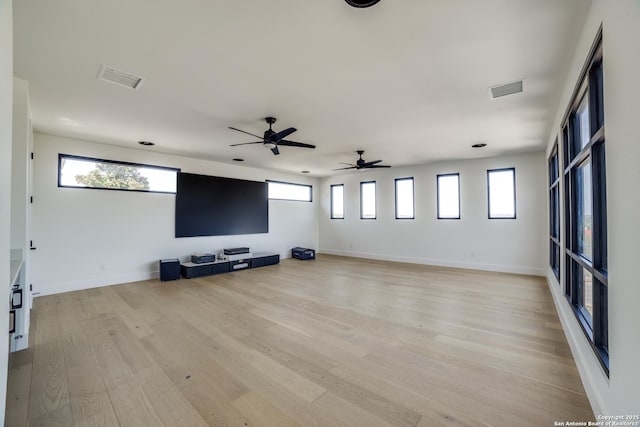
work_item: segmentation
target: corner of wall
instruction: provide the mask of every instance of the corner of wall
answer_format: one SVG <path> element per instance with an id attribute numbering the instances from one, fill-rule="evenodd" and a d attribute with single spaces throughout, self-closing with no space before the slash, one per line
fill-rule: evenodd
<path id="1" fill-rule="evenodd" d="M 7 279 L 10 275 L 10 221 L 11 166 L 13 92 L 13 44 L 12 1 L 0 1 L 0 252 L 2 256 L 0 260 L 0 277 Z M 5 406 L 9 344 L 9 301 L 5 293 L 0 308 L 0 348 L 0 402 L 0 424 L 4 424 L 5 416 Z"/>

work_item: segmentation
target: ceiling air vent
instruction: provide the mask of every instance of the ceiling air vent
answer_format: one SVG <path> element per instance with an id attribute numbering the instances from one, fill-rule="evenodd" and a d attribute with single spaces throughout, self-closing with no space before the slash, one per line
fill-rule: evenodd
<path id="1" fill-rule="evenodd" d="M 499 85 L 495 86 L 489 88 L 491 97 L 494 99 L 501 97 L 519 93 L 523 91 L 523 80 L 519 80 L 514 82 Z"/>
<path id="2" fill-rule="evenodd" d="M 135 90 L 139 88 L 143 81 L 142 77 L 116 69 L 107 65 L 103 64 L 98 72 L 97 79 L 122 86 L 130 88 Z"/>

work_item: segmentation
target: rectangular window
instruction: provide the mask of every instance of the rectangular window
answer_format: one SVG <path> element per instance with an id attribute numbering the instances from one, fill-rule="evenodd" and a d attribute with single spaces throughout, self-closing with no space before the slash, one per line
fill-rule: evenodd
<path id="1" fill-rule="evenodd" d="M 338 184 L 336 185 L 331 185 L 331 219 L 344 219 L 344 184 Z"/>
<path id="2" fill-rule="evenodd" d="M 592 183 L 591 162 L 588 159 L 576 167 L 575 179 L 573 181 L 576 200 L 576 210 L 575 214 L 576 224 L 576 252 L 580 254 L 590 261 L 592 260 L 592 227 L 593 223 L 592 196 Z"/>
<path id="3" fill-rule="evenodd" d="M 414 204 L 414 180 L 411 176 L 410 178 L 401 178 L 395 179 L 395 205 L 396 219 L 415 219 Z"/>
<path id="4" fill-rule="evenodd" d="M 58 177 L 58 187 L 118 190 L 175 194 L 179 169 L 93 158 L 63 154 L 59 154 Z"/>
<path id="5" fill-rule="evenodd" d="M 297 201 L 312 202 L 312 186 L 310 185 L 299 184 L 276 181 L 268 181 L 268 198 L 271 199 L 282 200 Z"/>
<path id="6" fill-rule="evenodd" d="M 602 49 L 600 32 L 574 93 L 563 122 L 563 143 L 570 153 L 564 156 L 563 172 L 565 183 L 562 201 L 565 205 L 566 239 L 565 258 L 566 262 L 565 283 L 565 294 L 574 311 L 576 317 L 604 370 L 609 373 L 608 322 L 608 270 L 606 184 L 604 97 L 602 75 Z"/>
<path id="7" fill-rule="evenodd" d="M 361 219 L 376 219 L 376 181 L 369 181 L 360 183 Z"/>
<path id="8" fill-rule="evenodd" d="M 449 174 L 437 175 L 437 219 L 460 219 L 460 191 L 459 174 L 456 173 Z"/>
<path id="9" fill-rule="evenodd" d="M 591 321 L 593 313 L 593 277 L 590 271 L 584 268 L 583 267 L 582 276 L 582 305 L 586 311 L 585 316 L 590 324 L 592 323 Z"/>
<path id="10" fill-rule="evenodd" d="M 558 146 L 558 141 L 556 140 L 554 147 L 549 158 L 549 202 L 550 250 L 549 254 L 550 258 L 550 265 L 558 281 L 560 281 L 560 198 L 559 190 L 560 186 Z"/>
<path id="11" fill-rule="evenodd" d="M 504 168 L 506 169 L 487 170 L 488 192 L 488 215 L 489 219 L 516 219 L 516 213 L 515 173 L 515 168 Z"/>

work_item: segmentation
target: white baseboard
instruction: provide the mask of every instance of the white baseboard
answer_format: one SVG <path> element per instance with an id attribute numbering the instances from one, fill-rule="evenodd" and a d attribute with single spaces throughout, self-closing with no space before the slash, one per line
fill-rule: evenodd
<path id="1" fill-rule="evenodd" d="M 81 290 L 133 282 L 153 279 L 159 277 L 159 271 L 154 271 L 150 272 L 135 272 L 90 278 L 77 281 L 50 283 L 40 286 L 34 290 L 34 297 L 50 295 Z"/>
<path id="2" fill-rule="evenodd" d="M 118 274 L 85 279 L 79 281 L 75 281 L 52 283 L 47 284 L 37 288 L 33 297 L 43 296 L 88 289 L 133 282 L 155 279 L 159 278 L 159 270 L 147 272 L 135 272 Z M 280 260 L 289 258 L 288 254 L 280 255 Z"/>
<path id="3" fill-rule="evenodd" d="M 585 392 L 590 403 L 595 416 L 602 415 L 611 415 L 600 392 L 604 384 L 607 388 L 609 381 L 604 373 L 576 318 L 553 272 L 549 269 L 547 272 L 547 280 L 557 313 L 578 370 Z"/>
<path id="4" fill-rule="evenodd" d="M 545 269 L 525 266 L 516 266 L 493 264 L 474 263 L 455 261 L 424 258 L 377 254 L 373 253 L 354 252 L 329 249 L 320 249 L 318 253 L 369 259 L 392 261 L 435 266 L 477 270 L 509 273 L 526 275 L 545 276 L 546 272 Z"/>

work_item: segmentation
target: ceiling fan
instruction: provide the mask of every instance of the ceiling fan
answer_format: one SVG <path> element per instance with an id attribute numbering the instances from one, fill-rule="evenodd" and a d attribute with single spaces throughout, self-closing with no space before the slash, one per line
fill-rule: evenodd
<path id="1" fill-rule="evenodd" d="M 377 164 L 383 161 L 382 160 L 378 160 L 367 162 L 362 158 L 363 153 L 364 155 L 364 150 L 357 150 L 356 152 L 359 156 L 359 158 L 355 164 L 343 163 L 339 163 L 342 164 L 349 165 L 349 167 L 334 169 L 334 171 L 338 170 L 355 169 L 359 170 L 371 168 L 389 168 L 392 166 L 384 165 Z"/>
<path id="2" fill-rule="evenodd" d="M 276 121 L 277 119 L 273 117 L 267 117 L 264 119 L 269 126 L 269 129 L 265 131 L 263 137 L 232 127 L 228 127 L 230 129 L 244 133 L 262 139 L 262 141 L 234 144 L 229 146 L 236 146 L 253 144 L 257 144 L 261 143 L 272 151 L 275 156 L 279 154 L 278 146 L 285 146 L 316 149 L 315 145 L 286 140 L 284 138 L 298 130 L 292 127 L 279 132 L 272 131 L 272 126 Z"/>

